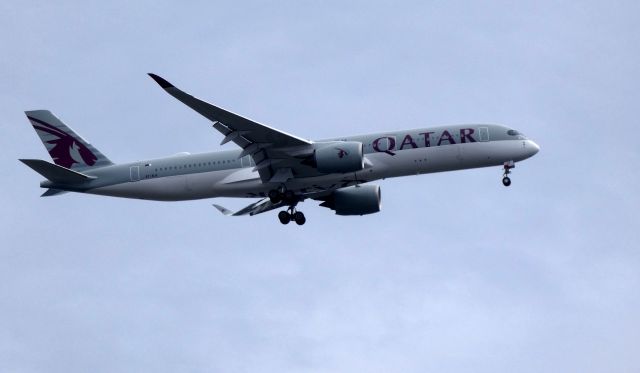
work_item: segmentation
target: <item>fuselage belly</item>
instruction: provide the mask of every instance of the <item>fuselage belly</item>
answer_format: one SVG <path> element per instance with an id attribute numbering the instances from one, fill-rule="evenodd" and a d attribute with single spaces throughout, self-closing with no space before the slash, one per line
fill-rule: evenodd
<path id="1" fill-rule="evenodd" d="M 529 140 L 513 140 L 476 142 L 404 149 L 391 152 L 374 151 L 365 154 L 371 165 L 363 170 L 352 173 L 324 175 L 304 178 L 296 178 L 285 183 L 288 190 L 306 193 L 325 190 L 332 190 L 351 185 L 388 178 L 501 165 L 508 160 L 519 161 L 527 158 L 537 151 L 537 146 Z M 274 183 L 263 183 L 251 165 L 239 163 L 240 167 L 227 169 L 162 176 L 155 172 L 156 168 L 153 161 L 136 166 L 122 167 L 122 179 L 130 179 L 123 182 L 89 189 L 85 193 L 119 197 L 165 201 L 191 200 L 218 197 L 264 197 L 269 190 L 274 188 Z M 131 180 L 131 167 L 140 167 L 140 180 Z M 186 163 L 191 162 L 185 158 Z"/>

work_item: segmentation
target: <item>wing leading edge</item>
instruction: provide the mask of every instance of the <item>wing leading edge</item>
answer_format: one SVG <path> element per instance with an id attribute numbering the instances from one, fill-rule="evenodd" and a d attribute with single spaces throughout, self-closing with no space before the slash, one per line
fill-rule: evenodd
<path id="1" fill-rule="evenodd" d="M 179 89 L 158 75 L 150 73 L 148 74 L 168 93 L 206 118 L 213 122 L 213 127 L 225 136 L 221 143 L 222 144 L 232 141 L 243 149 L 239 157 L 248 155 L 252 156 L 263 182 L 282 182 L 294 176 L 294 169 L 307 166 L 300 165 L 301 159 L 295 157 L 313 152 L 312 142 L 278 130 L 246 118 L 199 99 Z"/>

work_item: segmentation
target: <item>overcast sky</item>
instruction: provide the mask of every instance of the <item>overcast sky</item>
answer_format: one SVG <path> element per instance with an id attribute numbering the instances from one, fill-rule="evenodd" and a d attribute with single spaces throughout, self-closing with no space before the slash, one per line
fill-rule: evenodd
<path id="1" fill-rule="evenodd" d="M 570 372 L 640 372 L 640 259 L 638 114 L 640 77 L 638 1 L 426 2 L 231 2 L 112 1 L 62 2 L 3 1 L 0 5 L 0 112 L 3 182 L 0 198 L 0 371 L 5 372 Z M 70 194 L 41 199 L 40 176 L 17 161 L 18 157 L 50 159 L 22 111 L 49 108 L 115 162 L 218 149 L 221 137 L 206 120 L 162 91 L 145 73 L 153 71 L 195 95 L 282 130 L 310 139 L 455 123 L 502 123 L 524 132 L 541 146 L 540 154 L 516 166 L 509 189 L 502 187 L 500 167 L 382 180 L 383 212 L 365 217 L 340 217 L 310 201 L 300 206 L 309 220 L 304 227 L 280 225 L 274 212 L 252 217 L 224 217 L 211 207 L 212 200 L 166 203 Z M 222 199 L 215 201 L 235 210 L 254 201 Z"/>

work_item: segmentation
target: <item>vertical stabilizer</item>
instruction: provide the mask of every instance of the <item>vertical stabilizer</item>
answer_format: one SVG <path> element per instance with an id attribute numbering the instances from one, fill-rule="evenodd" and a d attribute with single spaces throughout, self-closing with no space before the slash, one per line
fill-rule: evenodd
<path id="1" fill-rule="evenodd" d="M 77 171 L 107 166 L 113 164 L 107 157 L 76 133 L 55 116 L 48 110 L 25 111 L 29 120 L 39 136 L 56 165 Z"/>

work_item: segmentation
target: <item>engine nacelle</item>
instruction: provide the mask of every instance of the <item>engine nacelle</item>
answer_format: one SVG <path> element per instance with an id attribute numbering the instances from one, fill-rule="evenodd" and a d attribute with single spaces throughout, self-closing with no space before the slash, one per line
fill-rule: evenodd
<path id="1" fill-rule="evenodd" d="M 362 215 L 376 213 L 381 210 L 381 191 L 379 186 L 375 185 L 364 185 L 344 188 L 336 190 L 321 206 L 329 207 L 335 211 L 337 215 Z"/>
<path id="2" fill-rule="evenodd" d="M 359 171 L 364 168 L 364 163 L 363 144 L 359 142 L 343 141 L 330 142 L 332 143 L 318 144 L 319 148 L 314 151 L 314 162 L 318 171 L 322 173 L 342 173 Z"/>

